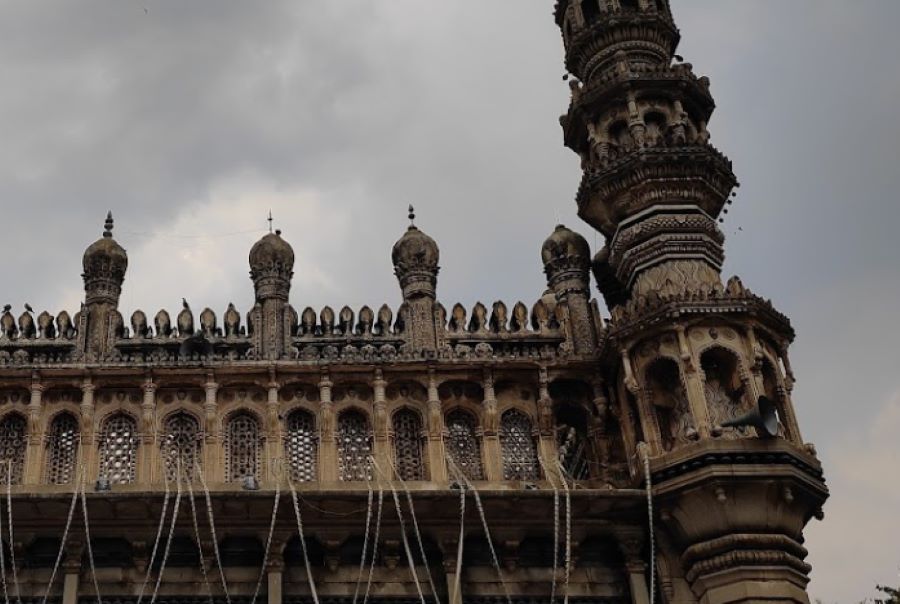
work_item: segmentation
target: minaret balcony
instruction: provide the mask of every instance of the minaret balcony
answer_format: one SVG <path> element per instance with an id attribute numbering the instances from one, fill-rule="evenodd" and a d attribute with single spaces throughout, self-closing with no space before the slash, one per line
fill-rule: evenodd
<path id="1" fill-rule="evenodd" d="M 613 236 L 622 220 L 654 205 L 696 205 L 713 218 L 718 217 L 737 181 L 729 159 L 709 144 L 672 145 L 661 140 L 655 146 L 629 147 L 606 144 L 595 151 L 594 156 L 586 168 L 576 199 L 580 217 L 609 237 Z"/>

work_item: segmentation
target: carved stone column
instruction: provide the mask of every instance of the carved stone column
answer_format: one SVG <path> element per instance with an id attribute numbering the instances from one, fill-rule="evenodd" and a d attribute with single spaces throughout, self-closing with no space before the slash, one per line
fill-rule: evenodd
<path id="1" fill-rule="evenodd" d="M 40 381 L 40 377 L 36 372 L 32 379 L 30 401 L 28 407 L 28 442 L 22 483 L 27 484 L 39 484 L 41 480 L 41 462 L 43 443 L 41 420 L 42 406 L 42 397 L 45 387 Z"/>
<path id="2" fill-rule="evenodd" d="M 539 393 L 537 403 L 537 411 L 540 454 L 544 473 L 549 474 L 545 478 L 558 482 L 561 478 L 558 463 L 558 450 L 554 432 L 553 402 L 549 390 L 549 379 L 547 369 L 543 367 L 539 371 Z"/>
<path id="3" fill-rule="evenodd" d="M 483 377 L 483 384 L 484 396 L 483 405 L 484 409 L 483 434 L 485 466 L 485 478 L 489 481 L 503 480 L 502 457 L 502 452 L 499 439 L 499 421 L 496 394 L 495 396 L 493 370 L 485 367 Z"/>
<path id="4" fill-rule="evenodd" d="M 282 468 L 280 462 L 283 458 L 283 438 L 282 423 L 279 416 L 279 384 L 273 379 L 268 385 L 266 411 L 266 428 L 267 432 L 266 449 L 266 457 L 267 479 L 271 481 L 278 481 L 282 473 Z"/>
<path id="5" fill-rule="evenodd" d="M 282 604 L 283 598 L 283 575 L 285 564 L 284 565 L 283 549 L 285 545 L 285 540 L 280 538 L 272 541 L 268 562 L 266 566 L 267 578 L 267 604 Z"/>
<path id="6" fill-rule="evenodd" d="M 642 557 L 642 552 L 644 544 L 644 536 L 640 529 L 629 530 L 625 529 L 615 534 L 625 562 L 625 570 L 628 577 L 633 604 L 650 604 L 647 580 L 647 566 Z"/>
<path id="7" fill-rule="evenodd" d="M 202 469 L 207 482 L 221 482 L 224 478 L 224 466 L 221 456 L 221 421 L 218 415 L 217 399 L 219 386 L 215 379 L 215 374 L 209 373 L 204 387 L 205 391 L 204 410 L 204 429 L 205 443 L 203 455 L 204 460 Z"/>
<path id="8" fill-rule="evenodd" d="M 596 458 L 599 465 L 599 471 L 593 470 L 590 475 L 593 478 L 598 478 L 606 484 L 610 484 L 611 480 L 609 464 L 610 453 L 609 448 L 609 440 L 607 432 L 607 417 L 610 410 L 609 401 L 604 392 L 604 381 L 598 377 L 592 382 L 593 394 L 593 404 L 596 411 L 596 418 L 593 422 L 590 432 L 591 437 L 590 442 L 595 448 Z"/>
<path id="9" fill-rule="evenodd" d="M 95 407 L 94 396 L 96 388 L 88 376 L 82 384 L 82 401 L 80 405 L 81 421 L 81 454 L 83 461 L 84 470 L 87 474 L 84 480 L 91 480 L 98 475 L 97 458 L 97 442 L 94 425 L 94 415 Z"/>
<path id="10" fill-rule="evenodd" d="M 138 473 L 135 483 L 153 483 L 161 479 L 165 462 L 156 433 L 156 396 L 157 386 L 149 376 L 143 385 L 143 398 L 141 406 L 141 445 L 138 449 Z"/>
<path id="11" fill-rule="evenodd" d="M 335 424 L 334 409 L 332 399 L 332 390 L 333 384 L 327 371 L 323 371 L 319 384 L 320 411 L 318 421 L 320 433 L 320 481 L 325 482 L 336 481 L 338 477 L 337 472 L 337 450 L 335 438 Z"/>
<path id="12" fill-rule="evenodd" d="M 376 369 L 373 385 L 374 394 L 373 405 L 374 412 L 373 416 L 374 450 L 374 456 L 382 473 L 387 478 L 391 480 L 395 479 L 391 458 L 389 434 L 389 424 L 386 401 L 386 382 L 380 369 Z"/>
<path id="13" fill-rule="evenodd" d="M 686 331 L 684 325 L 678 324 L 676 328 L 683 369 L 685 377 L 687 393 L 691 411 L 694 418 L 700 439 L 710 438 L 710 425 L 709 416 L 703 381 L 698 368 L 700 363 L 695 357 L 690 343 L 686 335 Z"/>
<path id="14" fill-rule="evenodd" d="M 427 421 L 428 443 L 429 470 L 431 482 L 446 483 L 448 479 L 443 438 L 445 429 L 442 407 L 436 380 L 435 370 L 431 368 L 428 373 L 428 416 Z"/>
<path id="15" fill-rule="evenodd" d="M 79 581 L 80 577 L 82 556 L 83 544 L 77 541 L 70 541 L 67 545 L 65 558 L 63 564 L 64 580 L 63 585 L 62 604 L 77 604 L 78 600 Z"/>

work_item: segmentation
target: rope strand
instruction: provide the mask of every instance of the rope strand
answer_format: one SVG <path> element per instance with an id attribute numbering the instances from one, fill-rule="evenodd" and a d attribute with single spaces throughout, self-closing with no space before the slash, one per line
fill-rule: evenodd
<path id="1" fill-rule="evenodd" d="M 307 576 L 314 604 L 319 604 L 315 582 L 313 577 L 304 534 L 302 520 L 299 503 L 296 491 L 289 473 L 287 479 L 292 498 L 293 506 L 295 514 L 300 542 Z"/>

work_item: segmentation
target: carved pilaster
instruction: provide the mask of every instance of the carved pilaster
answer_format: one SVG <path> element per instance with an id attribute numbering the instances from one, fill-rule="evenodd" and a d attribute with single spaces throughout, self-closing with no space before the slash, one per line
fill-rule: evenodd
<path id="1" fill-rule="evenodd" d="M 214 373 L 208 373 L 204 387 L 205 396 L 203 405 L 204 415 L 204 437 L 205 441 L 203 470 L 207 481 L 218 482 L 224 479 L 223 459 L 221 457 L 221 420 L 218 416 L 218 397 L 219 385 L 216 381 Z"/>
<path id="2" fill-rule="evenodd" d="M 430 477 L 433 482 L 443 483 L 447 481 L 447 471 L 443 438 L 445 429 L 444 418 L 437 383 L 436 374 L 434 368 L 428 368 L 428 413 L 427 424 L 429 465 Z"/>
<path id="3" fill-rule="evenodd" d="M 28 408 L 28 441 L 23 478 L 23 484 L 38 484 L 41 478 L 40 474 L 43 443 L 41 420 L 42 410 L 42 399 L 45 386 L 41 383 L 39 375 L 35 372 L 32 377 L 30 397 Z"/>
<path id="4" fill-rule="evenodd" d="M 502 459 L 502 453 L 499 438 L 499 430 L 498 403 L 495 395 L 493 370 L 488 367 L 483 370 L 482 388 L 484 393 L 483 408 L 483 433 L 485 468 L 485 479 L 490 480 L 503 480 Z"/>
<path id="5" fill-rule="evenodd" d="M 373 427 L 374 437 L 374 456 L 382 473 L 393 479 L 394 475 L 391 464 L 391 460 L 389 436 L 389 421 L 387 412 L 386 393 L 387 383 L 380 369 L 376 369 L 373 382 L 373 396 L 374 423 Z"/>
<path id="6" fill-rule="evenodd" d="M 165 471 L 163 465 L 164 452 L 157 439 L 156 412 L 156 398 L 157 386 L 149 375 L 143 385 L 143 397 L 141 407 L 141 445 L 138 449 L 138 481 L 154 482 L 161 478 L 161 473 Z"/>
<path id="7" fill-rule="evenodd" d="M 320 480 L 325 482 L 336 481 L 338 476 L 337 469 L 337 449 L 335 435 L 335 420 L 334 407 L 332 399 L 332 390 L 333 384 L 327 371 L 323 371 L 318 385 L 320 404 L 318 421 L 320 432 Z"/>

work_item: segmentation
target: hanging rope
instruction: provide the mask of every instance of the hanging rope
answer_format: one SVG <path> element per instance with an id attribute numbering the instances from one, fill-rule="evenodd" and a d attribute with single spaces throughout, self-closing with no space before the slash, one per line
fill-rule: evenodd
<path id="1" fill-rule="evenodd" d="M 559 523 L 560 505 L 559 490 L 555 483 L 551 478 L 551 474 L 547 468 L 542 455 L 538 455 L 538 459 L 544 474 L 553 491 L 553 502 L 554 506 L 553 519 L 554 523 L 553 544 L 553 563 L 551 577 L 551 589 L 550 604 L 554 604 L 556 595 L 557 583 L 557 573 L 559 558 Z"/>
<path id="2" fill-rule="evenodd" d="M 259 594 L 263 580 L 266 575 L 266 570 L 274 532 L 280 500 L 280 480 L 276 477 L 275 496 L 268 534 L 265 546 L 262 566 L 254 592 L 251 604 L 255 604 Z"/>
<path id="3" fill-rule="evenodd" d="M 413 557 L 406 531 L 406 527 L 397 491 L 392 480 L 387 479 L 388 485 L 391 491 L 399 521 L 402 540 L 413 580 L 414 580 L 421 604 L 426 604 L 424 596 L 415 566 L 415 561 Z M 384 475 L 376 460 L 370 456 L 370 459 L 378 474 L 384 478 Z"/>
<path id="4" fill-rule="evenodd" d="M 10 554 L 10 563 L 12 570 L 14 587 L 17 604 L 21 604 L 20 586 L 18 581 L 17 564 L 15 556 L 15 551 L 13 529 L 12 500 L 12 459 L 8 460 L 7 485 L 7 499 L 8 527 Z"/>
<path id="5" fill-rule="evenodd" d="M 226 601 L 226 604 L 231 604 L 230 596 L 228 591 L 226 578 L 224 572 L 215 527 L 214 517 L 211 499 L 208 487 L 205 481 L 201 467 L 198 464 L 196 467 L 199 479 L 204 490 L 205 500 L 215 556 L 221 580 Z"/>
<path id="6" fill-rule="evenodd" d="M 161 514 L 156 536 L 144 578 L 141 585 L 137 599 L 136 604 L 141 604 L 145 591 L 146 587 L 149 583 L 153 565 L 155 561 L 158 551 L 158 547 L 161 541 L 163 529 L 167 515 L 170 493 L 167 470 L 163 469 L 164 485 L 165 489 Z"/>
<path id="7" fill-rule="evenodd" d="M 466 493 L 465 488 L 460 488 L 460 527 L 457 548 L 457 555 L 455 568 L 454 587 L 454 593 L 452 602 L 460 602 L 461 579 L 464 545 L 464 529 L 465 507 Z"/>
<path id="8" fill-rule="evenodd" d="M 2 586 L 5 604 L 10 604 L 7 581 L 6 580 L 6 569 L 5 548 L 3 547 L 2 536 L 3 535 L 2 506 L 0 506 L 0 573 L 2 582 Z M 10 551 L 12 548 L 11 543 L 10 545 Z"/>
<path id="9" fill-rule="evenodd" d="M 311 569 L 306 542 L 303 529 L 302 518 L 296 490 L 289 474 L 287 478 L 289 488 L 291 493 L 301 547 L 307 576 L 314 604 L 319 604 L 319 601 L 315 584 Z"/>
<path id="10" fill-rule="evenodd" d="M 432 577 L 430 568 L 426 554 L 422 537 L 419 528 L 415 512 L 412 495 L 406 484 L 392 460 L 389 459 L 393 473 L 397 478 L 401 485 L 401 487 L 405 493 L 413 525 L 414 531 L 422 561 L 427 573 L 428 582 L 436 604 L 440 604 L 439 596 Z"/>
<path id="11" fill-rule="evenodd" d="M 458 479 L 461 478 L 469 488 L 474 498 L 491 555 L 493 564 L 497 573 L 502 586 L 507 604 L 512 604 L 512 600 L 499 563 L 499 559 L 496 553 L 481 500 L 477 490 L 465 475 L 458 467 L 448 455 L 448 460 L 453 466 Z"/>
<path id="12" fill-rule="evenodd" d="M 565 549 L 564 600 L 565 604 L 569 603 L 569 590 L 571 571 L 571 540 L 572 510 L 570 490 L 561 464 L 557 460 L 557 464 L 561 472 L 561 480 L 563 485 L 565 497 L 566 517 L 566 536 Z"/>
<path id="13" fill-rule="evenodd" d="M 65 551 L 65 547 L 78 499 L 79 470 L 83 473 L 83 462 L 80 460 L 82 451 L 81 441 L 79 434 L 78 447 L 78 452 L 79 458 L 75 465 L 74 487 L 73 494 L 69 508 L 66 522 L 61 540 L 59 551 L 55 561 L 51 575 L 47 583 L 47 587 L 41 601 L 41 604 L 46 604 L 48 599 L 50 590 L 54 582 Z"/>
<path id="14" fill-rule="evenodd" d="M 637 446 L 642 459 L 645 478 L 645 489 L 647 502 L 648 516 L 648 524 L 650 548 L 650 604 L 654 604 L 655 595 L 656 565 L 655 540 L 653 511 L 652 490 L 649 451 L 649 447 L 646 443 L 642 442 Z"/>
<path id="15" fill-rule="evenodd" d="M 352 600 L 352 604 L 356 604 L 362 582 L 363 573 L 364 573 L 366 557 L 368 549 L 368 544 L 370 532 L 370 527 L 373 510 L 374 493 L 372 489 L 370 480 L 367 477 L 367 489 L 368 493 L 367 502 L 367 511 L 365 527 L 363 547 L 354 595 Z"/>
<path id="16" fill-rule="evenodd" d="M 182 494 L 181 475 L 181 461 L 179 456 L 177 465 L 176 484 L 176 495 L 173 507 L 172 518 L 166 544 L 156 582 L 151 598 L 150 604 L 155 604 L 165 569 L 171 546 L 174 536 L 175 528 L 179 511 Z"/>
<path id="17" fill-rule="evenodd" d="M 199 555 L 199 562 L 204 584 L 209 601 L 209 604 L 214 604 L 214 599 L 212 595 L 204 554 L 202 546 L 195 497 L 192 486 L 192 477 L 185 475 L 186 484 L 189 495 L 190 506 L 192 518 L 192 522 Z"/>
<path id="18" fill-rule="evenodd" d="M 374 570 L 377 559 L 378 551 L 378 546 L 380 539 L 380 533 L 383 514 L 383 507 L 384 491 L 380 480 L 376 480 L 376 484 L 378 489 L 377 510 L 374 538 L 372 549 L 372 556 L 367 579 L 366 588 L 364 596 L 363 604 L 367 604 L 369 598 L 371 587 L 373 580 Z"/>
<path id="19" fill-rule="evenodd" d="M 91 541 L 87 507 L 85 491 L 86 491 L 86 472 L 83 472 L 81 484 L 80 495 L 83 513 L 86 545 L 93 583 L 97 599 L 98 604 L 102 604 L 102 600 L 99 588 L 99 582 L 97 577 L 96 568 Z"/>

